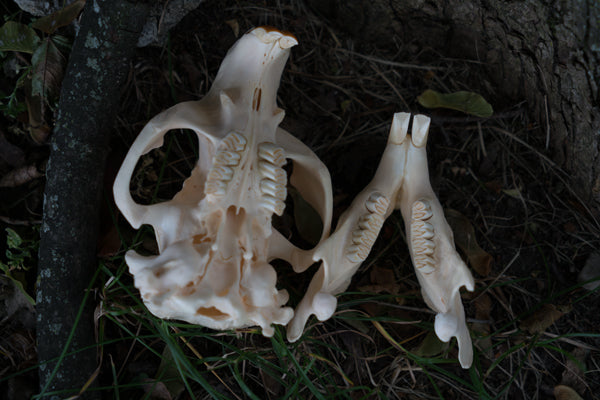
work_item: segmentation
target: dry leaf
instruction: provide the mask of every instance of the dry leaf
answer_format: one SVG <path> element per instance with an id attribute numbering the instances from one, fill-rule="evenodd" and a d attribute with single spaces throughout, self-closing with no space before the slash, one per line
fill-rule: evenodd
<path id="1" fill-rule="evenodd" d="M 570 311 L 570 307 L 563 306 L 559 307 L 551 304 L 543 304 L 541 308 L 537 310 L 534 314 L 530 316 L 521 322 L 520 327 L 523 330 L 531 334 L 542 333 L 553 324 L 561 317 L 565 314 Z"/>
<path id="2" fill-rule="evenodd" d="M 319 242 L 323 228 L 323 225 L 320 217 L 318 213 L 301 195 L 295 188 L 289 186 L 288 193 L 293 201 L 293 210 L 296 227 L 301 237 L 310 244 L 314 245 Z"/>
<path id="3" fill-rule="evenodd" d="M 421 343 L 417 348 L 413 350 L 413 353 L 419 356 L 429 358 L 434 357 L 442 353 L 448 346 L 448 344 L 441 341 L 433 331 L 430 331 L 425 337 Z"/>
<path id="4" fill-rule="evenodd" d="M 40 173 L 35 165 L 29 165 L 31 166 L 26 166 L 15 169 L 9 172 L 0 179 L 0 187 L 16 187 L 24 184 L 40 177 L 44 176 L 41 172 Z"/>
<path id="5" fill-rule="evenodd" d="M 399 304 L 403 304 L 405 300 L 405 297 L 400 295 L 406 292 L 405 287 L 397 282 L 393 269 L 380 266 L 376 264 L 370 268 L 370 284 L 363 285 L 361 284 L 358 288 L 359 291 L 379 294 L 386 293 L 393 295 L 395 300 Z M 381 312 L 389 312 L 389 310 L 385 310 Z M 378 315 L 375 313 L 371 313 L 371 315 Z"/>
<path id="6" fill-rule="evenodd" d="M 64 72 L 65 59 L 54 42 L 51 38 L 47 38 L 34 52 L 32 58 L 32 66 L 33 74 L 31 84 L 32 92 L 32 96 L 40 96 L 45 99 L 56 96 L 60 88 Z"/>
<path id="7" fill-rule="evenodd" d="M 586 391 L 585 368 L 585 364 L 586 358 L 589 353 L 588 349 L 576 348 L 571 353 L 572 358 L 570 357 L 566 358 L 565 369 L 562 374 L 561 384 L 571 387 L 579 393 L 583 393 Z"/>
<path id="8" fill-rule="evenodd" d="M 478 333 L 478 334 L 483 337 L 475 339 L 475 344 L 481 351 L 487 355 L 489 359 L 493 359 L 492 341 L 489 335 L 490 331 L 490 326 L 489 322 L 475 322 L 471 324 L 471 330 Z M 475 319 L 479 321 L 489 321 L 490 317 L 492 302 L 490 297 L 486 294 L 482 294 L 474 301 L 475 305 Z"/>
<path id="9" fill-rule="evenodd" d="M 595 252 L 590 255 L 581 271 L 578 276 L 579 283 L 588 282 L 582 285 L 584 288 L 591 291 L 594 290 L 600 286 L 600 252 Z"/>
<path id="10" fill-rule="evenodd" d="M 236 19 L 233 19 L 225 21 L 226 24 L 229 25 L 233 32 L 235 37 L 237 38 L 239 35 L 239 31 L 240 29 L 238 21 Z"/>
<path id="11" fill-rule="evenodd" d="M 20 166 L 24 163 L 25 159 L 25 154 L 21 148 L 12 144 L 5 138 L 4 134 L 0 130 L 0 160 L 6 162 L 9 166 L 14 167 Z"/>
<path id="12" fill-rule="evenodd" d="M 74 2 L 51 14 L 36 20 L 32 25 L 32 27 L 40 30 L 50 35 L 52 34 L 61 27 L 69 25 L 74 20 L 75 20 L 85 5 L 86 0 L 75 0 Z"/>
<path id="13" fill-rule="evenodd" d="M 576 391 L 569 387 L 564 385 L 559 385 L 554 388 L 554 395 L 556 399 L 557 400 L 584 400 L 580 397 Z"/>
<path id="14" fill-rule="evenodd" d="M 466 217 L 457 211 L 452 209 L 446 209 L 445 214 L 446 218 L 452 229 L 454 234 L 455 243 L 466 256 L 470 265 L 480 276 L 485 277 L 489 275 L 491 268 L 492 256 L 481 248 L 476 241 L 474 228 Z"/>

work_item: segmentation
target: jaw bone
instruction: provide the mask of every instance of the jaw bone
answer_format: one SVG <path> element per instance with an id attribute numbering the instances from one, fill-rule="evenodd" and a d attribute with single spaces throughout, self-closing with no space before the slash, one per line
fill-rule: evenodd
<path id="1" fill-rule="evenodd" d="M 413 118 L 412 137 L 407 138 L 406 165 L 403 185 L 396 200 L 396 207 L 400 209 L 405 222 L 407 242 L 417 277 L 422 288 L 422 294 L 427 305 L 437 313 L 434 326 L 437 336 L 443 341 L 448 342 L 454 335 L 457 339 L 459 348 L 459 360 L 463 369 L 471 366 L 473 355 L 471 339 L 466 323 L 464 309 L 461 302 L 459 288 L 465 286 L 468 291 L 474 291 L 474 279 L 466 265 L 456 251 L 452 231 L 445 218 L 442 207 L 430 184 L 427 162 L 426 145 L 430 120 L 427 116 L 418 115 Z"/>
<path id="2" fill-rule="evenodd" d="M 468 368 L 472 362 L 472 346 L 459 291 L 463 285 L 470 291 L 474 290 L 474 280 L 467 267 L 454 248 L 453 234 L 444 216 L 442 208 L 430 184 L 427 163 L 426 145 L 430 119 L 422 115 L 416 115 L 412 122 L 412 135 L 407 135 L 411 114 L 398 112 L 394 117 L 387 144 L 373 180 L 355 199 L 348 210 L 341 216 L 336 230 L 331 236 L 316 247 L 313 254 L 313 261 L 321 261 L 322 265 L 313 278 L 306 293 L 288 326 L 288 339 L 293 342 L 299 338 L 310 315 L 314 314 L 321 322 L 331 317 L 337 305 L 336 295 L 348 287 L 351 277 L 368 255 L 385 219 L 389 216 L 395 207 L 400 209 L 406 225 L 406 234 L 411 256 L 424 298 L 429 307 L 437 313 L 434 326 L 437 336 L 443 341 L 449 341 L 453 335 L 457 337 L 459 348 L 459 360 L 463 368 Z"/>

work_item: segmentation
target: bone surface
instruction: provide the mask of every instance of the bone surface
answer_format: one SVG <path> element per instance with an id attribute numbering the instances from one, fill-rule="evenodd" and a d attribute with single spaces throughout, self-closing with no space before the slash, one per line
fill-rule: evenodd
<path id="1" fill-rule="evenodd" d="M 323 262 L 311 281 L 307 292 L 296 309 L 295 314 L 287 329 L 288 340 L 295 341 L 301 336 L 308 318 L 313 314 L 322 321 L 331 317 L 337 305 L 336 295 L 347 289 L 352 277 L 366 258 L 385 220 L 394 209 L 394 201 L 403 183 L 405 156 L 404 138 L 406 135 L 411 114 L 397 113 L 394 118 L 387 144 L 373 179 L 354 200 L 348 210 L 341 216 L 336 230 L 332 235 L 315 248 L 313 260 Z"/>
<path id="2" fill-rule="evenodd" d="M 473 353 L 470 335 L 467 327 L 459 290 L 464 285 L 468 291 L 474 291 L 474 280 L 469 270 L 456 251 L 452 231 L 445 218 L 442 207 L 430 184 L 427 162 L 426 145 L 430 118 L 417 114 L 412 121 L 412 135 L 408 135 L 403 143 L 406 148 L 406 159 L 403 185 L 398 195 L 396 205 L 401 211 L 406 227 L 407 242 L 417 277 L 422 288 L 422 294 L 427 305 L 437 313 L 434 326 L 437 336 L 443 341 L 448 342 L 454 335 L 457 339 L 459 348 L 459 360 L 463 368 L 469 368 L 472 362 Z"/>
<path id="3" fill-rule="evenodd" d="M 259 325 L 265 337 L 273 334 L 273 324 L 287 324 L 293 315 L 293 309 L 284 306 L 288 298 L 287 292 L 276 288 L 277 273 L 268 262 L 281 253 L 295 253 L 298 265 L 310 263 L 309 257 L 271 228 L 272 214 L 281 215 L 285 207 L 287 175 L 283 167 L 289 159 L 295 163 L 291 180 L 298 190 L 319 213 L 323 221 L 323 239 L 328 235 L 331 218 L 332 199 L 329 173 L 323 164 L 311 150 L 288 133 L 278 128 L 285 114 L 276 104 L 276 94 L 289 49 L 298 43 L 294 36 L 269 28 L 261 27 L 248 32 L 232 47 L 223 61 L 213 85 L 202 100 L 179 104 L 154 117 L 144 128 L 133 144 L 115 180 L 114 193 L 116 204 L 134 228 L 147 224 L 153 225 L 160 255 L 145 257 L 131 250 L 126 253 L 126 261 L 148 309 L 158 317 L 182 320 L 216 329 L 238 328 Z M 170 201 L 147 206 L 134 203 L 129 190 L 130 181 L 139 157 L 160 146 L 167 131 L 175 129 L 191 129 L 197 134 L 199 142 L 199 160 L 181 189 Z"/>

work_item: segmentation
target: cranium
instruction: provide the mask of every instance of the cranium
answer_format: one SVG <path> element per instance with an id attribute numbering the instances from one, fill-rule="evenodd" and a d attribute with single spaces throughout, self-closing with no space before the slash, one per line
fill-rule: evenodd
<path id="1" fill-rule="evenodd" d="M 156 316 L 183 320 L 216 329 L 225 329 L 259 325 L 267 337 L 273 334 L 272 324 L 286 324 L 293 316 L 292 309 L 284 306 L 288 298 L 286 290 L 276 290 L 276 272 L 269 262 L 288 244 L 281 234 L 274 234 L 271 224 L 272 214 L 282 215 L 285 205 L 287 177 L 283 166 L 288 159 L 293 160 L 294 168 L 290 181 L 321 216 L 324 225 L 322 239 L 328 235 L 331 218 L 332 197 L 329 173 L 324 165 L 310 149 L 278 126 L 285 112 L 276 106 L 276 96 L 281 74 L 291 47 L 298 44 L 294 36 L 261 26 L 246 34 L 230 49 L 208 94 L 199 101 L 181 103 L 154 117 L 144 128 L 133 144 L 115 180 L 114 193 L 116 204 L 134 228 L 147 224 L 153 225 L 160 255 L 144 257 L 131 250 L 126 255 L 126 261 L 148 309 Z M 138 159 L 144 154 L 162 145 L 164 134 L 171 129 L 191 129 L 197 134 L 199 142 L 199 160 L 180 192 L 170 201 L 147 206 L 134 203 L 129 190 L 130 180 Z M 297 250 L 297 263 L 311 263 L 310 259 Z M 274 235 L 279 247 L 269 243 Z"/>
<path id="2" fill-rule="evenodd" d="M 278 126 L 285 114 L 276 104 L 276 95 L 282 71 L 290 50 L 298 42 L 292 35 L 261 26 L 247 33 L 229 51 L 209 92 L 199 101 L 181 103 L 154 117 L 144 128 L 131 147 L 115 180 L 114 193 L 116 204 L 134 228 L 147 224 L 153 225 L 160 255 L 145 257 L 131 250 L 125 257 L 147 308 L 158 317 L 182 320 L 216 329 L 225 329 L 259 325 L 266 337 L 274 333 L 273 324 L 287 325 L 288 340 L 293 341 L 299 338 L 309 317 L 314 313 L 321 322 L 331 317 L 337 306 L 336 295 L 347 288 L 353 275 L 368 255 L 386 218 L 398 207 L 405 221 L 410 252 L 425 300 L 436 313 L 435 332 L 444 341 L 456 335 L 459 345 L 459 359 L 464 368 L 471 364 L 472 350 L 459 293 L 461 285 L 473 290 L 473 278 L 455 250 L 452 234 L 429 182 L 425 147 L 430 119 L 419 114 L 412 120 L 412 135 L 407 134 L 412 116 L 406 113 L 395 114 L 387 145 L 373 180 L 356 198 L 340 219 L 335 232 L 329 236 L 332 213 L 332 193 L 329 171 L 308 147 Z M 142 155 L 162 145 L 164 134 L 171 129 L 191 129 L 197 134 L 199 143 L 197 164 L 179 192 L 169 201 L 147 206 L 135 203 L 130 194 L 129 185 L 136 164 Z M 270 225 L 272 214 L 282 215 L 285 205 L 287 178 L 283 165 L 292 159 L 293 167 L 290 183 L 317 210 L 324 224 L 320 242 L 312 250 L 300 250 Z M 287 292 L 276 288 L 277 273 L 269 263 L 274 259 L 287 260 L 298 274 L 315 262 L 322 262 L 296 312 L 286 306 Z"/>

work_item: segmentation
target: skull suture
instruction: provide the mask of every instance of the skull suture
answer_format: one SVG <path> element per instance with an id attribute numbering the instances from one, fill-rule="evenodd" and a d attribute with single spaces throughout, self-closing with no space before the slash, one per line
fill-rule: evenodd
<path id="1" fill-rule="evenodd" d="M 338 304 L 334 295 L 346 290 L 352 276 L 367 256 L 387 216 L 398 206 L 406 222 L 411 254 L 428 305 L 438 312 L 434 329 L 443 341 L 457 335 L 461 351 L 459 358 L 464 367 L 470 365 L 472 356 L 471 345 L 458 290 L 461 285 L 473 290 L 473 278 L 454 250 L 452 235 L 429 183 L 425 149 L 429 119 L 423 116 L 414 117 L 412 139 L 407 133 L 411 114 L 396 113 L 386 149 L 373 181 L 361 192 L 341 218 L 335 232 L 330 236 L 332 212 L 332 189 L 328 169 L 308 147 L 278 126 L 285 114 L 276 104 L 276 95 L 281 75 L 291 47 L 298 44 L 294 36 L 262 26 L 251 31 L 238 40 L 224 59 L 214 83 L 207 95 L 199 101 L 181 103 L 154 117 L 144 128 L 130 149 L 115 180 L 114 193 L 116 204 L 135 229 L 145 224 L 153 225 L 160 255 L 144 257 L 131 250 L 125 256 L 147 308 L 158 317 L 182 320 L 216 329 L 227 329 L 259 325 L 266 337 L 274 334 L 273 324 L 288 325 L 288 340 L 299 339 L 309 315 L 315 314 L 320 321 L 330 318 Z M 135 204 L 128 189 L 137 160 L 144 154 L 162 145 L 164 135 L 171 129 L 191 129 L 198 135 L 198 161 L 179 193 L 170 201 L 147 206 Z M 270 225 L 272 214 L 282 215 L 285 205 L 287 177 L 283 167 L 289 159 L 294 163 L 290 183 L 317 210 L 324 224 L 320 242 L 311 250 L 300 250 Z M 268 262 L 278 258 L 288 261 L 296 272 L 304 271 L 314 262 L 322 262 L 296 312 L 286 306 L 288 292 L 276 289 L 277 273 Z"/>

